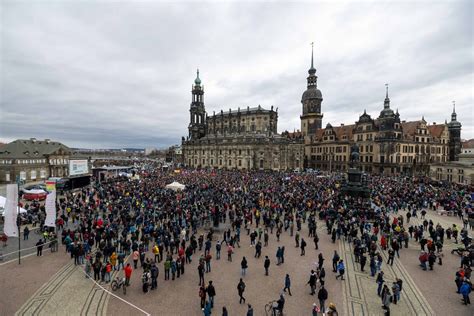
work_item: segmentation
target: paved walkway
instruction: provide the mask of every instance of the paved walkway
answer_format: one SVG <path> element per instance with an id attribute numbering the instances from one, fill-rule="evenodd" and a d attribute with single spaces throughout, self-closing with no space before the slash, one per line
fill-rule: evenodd
<path id="1" fill-rule="evenodd" d="M 94 284 L 91 280 L 87 279 L 82 271 L 83 266 L 77 266 L 71 261 L 61 269 L 46 283 L 17 311 L 16 315 L 105 315 L 106 307 L 105 292 Z"/>
<path id="2" fill-rule="evenodd" d="M 346 280 L 344 286 L 345 302 L 346 306 L 345 310 L 349 310 L 349 315 L 379 315 L 383 313 L 382 304 L 381 299 L 376 295 L 377 291 L 377 285 L 375 281 L 375 277 L 370 276 L 370 270 L 367 263 L 364 273 L 360 270 L 360 266 L 355 261 L 352 249 L 352 245 L 344 241 L 339 243 L 341 256 L 346 264 Z M 392 304 L 391 309 L 392 313 L 399 315 L 434 315 L 433 311 L 411 277 L 407 272 L 405 268 L 401 265 L 399 260 L 395 260 L 393 266 L 387 265 L 388 255 L 381 251 L 384 262 L 382 269 L 384 273 L 385 284 L 390 287 L 397 277 L 403 280 L 403 289 L 400 302 L 396 305 Z"/>
<path id="3" fill-rule="evenodd" d="M 259 302 L 253 300 L 258 316 L 263 310 L 263 304 L 277 295 L 285 273 L 291 273 L 295 296 L 288 298 L 288 315 L 292 315 L 290 311 L 303 310 L 300 308 L 310 306 L 315 297 L 308 297 L 308 290 L 305 285 L 309 269 L 316 260 L 317 251 L 312 250 L 311 238 L 306 238 L 307 230 L 304 225 L 302 235 L 308 242 L 307 257 L 300 257 L 298 248 L 292 247 L 294 239 L 284 232 L 281 243 L 276 243 L 274 235 L 270 235 L 270 247 L 263 252 L 272 258 L 271 278 L 261 277 L 262 260 L 253 259 L 253 249 L 248 247 L 248 237 L 243 233 L 241 247 L 237 250 L 234 264 L 230 264 L 224 259 L 219 262 L 213 261 L 213 274 L 219 290 L 218 305 L 225 304 L 237 315 L 244 314 L 245 306 L 238 305 L 235 299 L 236 293 L 232 292 L 239 275 L 239 263 L 242 255 L 247 256 L 251 265 L 247 281 L 249 298 L 260 297 Z M 109 302 L 111 296 L 84 276 L 83 266 L 75 266 L 71 260 L 54 275 L 19 309 L 16 315 L 78 315 L 134 314 L 138 311 L 114 298 Z M 376 294 L 377 284 L 369 272 L 361 272 L 358 264 L 354 262 L 351 245 L 341 240 L 335 244 L 331 243 L 324 225 L 318 225 L 318 232 L 321 240 L 320 247 L 326 258 L 327 278 L 331 300 L 339 304 L 341 315 L 383 315 L 381 300 Z M 174 311 L 165 315 L 178 315 L 178 309 L 188 315 L 198 314 L 196 307 L 197 298 L 196 259 L 187 268 L 187 272 L 181 279 L 174 282 L 162 281 L 162 267 L 160 264 L 159 290 L 149 296 L 140 292 L 139 273 L 134 273 L 132 285 L 125 297 L 120 292 L 116 294 L 149 311 L 155 311 L 158 298 L 160 306 L 169 312 L 171 307 Z M 401 261 L 396 258 L 393 266 L 387 266 L 388 257 L 386 253 L 381 251 L 384 261 L 382 268 L 385 274 L 386 284 L 390 287 L 396 277 L 403 279 L 403 289 L 400 302 L 396 305 L 391 305 L 392 315 L 432 315 L 436 314 Z M 346 281 L 333 281 L 334 275 L 330 270 L 330 263 L 333 249 L 337 249 L 347 265 Z M 279 267 L 273 266 L 275 247 L 283 244 L 287 246 L 288 254 L 288 262 Z M 460 222 L 458 218 L 442 216 L 430 211 L 427 217 L 444 225 Z M 420 248 L 416 243 L 410 242 L 409 249 L 413 251 Z M 420 224 L 422 219 L 412 219 L 413 223 Z M 446 247 L 454 247 L 450 241 Z M 342 292 L 342 298 L 334 296 Z M 223 289 L 231 289 L 230 293 Z M 262 283 L 256 280 L 266 280 Z M 110 285 L 104 285 L 108 290 Z"/>

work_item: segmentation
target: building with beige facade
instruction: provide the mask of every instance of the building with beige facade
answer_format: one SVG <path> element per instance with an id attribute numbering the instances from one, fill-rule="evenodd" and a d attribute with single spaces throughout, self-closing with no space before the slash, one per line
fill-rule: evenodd
<path id="1" fill-rule="evenodd" d="M 474 185 L 474 147 L 472 143 L 465 142 L 463 144 L 462 151 L 459 155 L 457 161 L 450 161 L 443 163 L 435 163 L 430 166 L 430 177 L 434 180 L 452 182 L 460 184 L 469 185 Z"/>
<path id="2" fill-rule="evenodd" d="M 70 163 L 79 160 L 84 161 L 90 158 L 70 149 L 69 147 L 59 142 L 48 139 L 41 140 L 34 138 L 28 139 L 19 139 L 6 144 L 0 148 L 0 184 L 14 183 L 18 178 L 22 183 L 41 182 L 51 177 L 76 179 L 84 175 L 70 175 Z"/>
<path id="3" fill-rule="evenodd" d="M 360 156 L 360 167 L 364 172 L 378 174 L 403 174 L 410 175 L 419 174 L 428 175 L 432 164 L 458 160 L 461 149 L 461 125 L 458 121 L 454 106 L 450 122 L 429 124 L 421 114 L 421 120 L 409 121 L 402 120 L 399 112 L 392 109 L 386 84 L 386 93 L 382 108 L 378 116 L 374 118 L 365 111 L 354 124 L 336 126 L 328 123 L 322 128 L 322 92 L 318 89 L 316 71 L 312 57 L 307 79 L 307 87 L 302 96 L 301 131 L 293 133 L 284 132 L 278 135 L 278 111 L 271 108 L 266 110 L 260 106 L 225 110 L 208 117 L 204 105 L 204 90 L 198 75 L 192 88 L 192 99 L 190 113 L 189 136 L 182 139 L 184 164 L 191 167 L 286 170 L 308 168 L 331 172 L 346 172 L 349 166 L 351 146 L 355 143 L 359 146 Z"/>
<path id="4" fill-rule="evenodd" d="M 189 136 L 182 139 L 182 149 L 184 164 L 189 167 L 200 168 L 263 170 L 290 170 L 303 168 L 304 150 L 302 137 L 287 137 L 277 133 L 278 120 L 278 110 L 272 106 L 268 110 L 261 106 L 241 108 L 214 113 L 210 116 L 206 113 L 204 103 L 204 88 L 201 84 L 198 71 L 192 90 L 192 99 L 190 113 Z"/>

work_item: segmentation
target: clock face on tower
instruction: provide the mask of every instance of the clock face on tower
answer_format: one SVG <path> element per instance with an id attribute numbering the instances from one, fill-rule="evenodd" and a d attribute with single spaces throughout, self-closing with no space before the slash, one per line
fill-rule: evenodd
<path id="1" fill-rule="evenodd" d="M 310 100 L 308 104 L 308 112 L 312 113 L 317 112 L 317 104 L 316 100 Z"/>

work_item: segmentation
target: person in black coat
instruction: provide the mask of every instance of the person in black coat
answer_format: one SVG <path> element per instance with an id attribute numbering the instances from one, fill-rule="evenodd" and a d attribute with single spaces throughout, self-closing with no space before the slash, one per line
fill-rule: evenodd
<path id="1" fill-rule="evenodd" d="M 318 298 L 320 305 L 320 309 L 323 313 L 325 310 L 325 301 L 327 300 L 328 296 L 328 291 L 323 287 L 325 286 L 321 286 L 320 290 L 318 292 Z"/>
<path id="2" fill-rule="evenodd" d="M 40 240 L 36 243 L 37 251 L 37 256 L 42 256 L 42 252 L 44 244 L 42 240 L 43 239 L 38 239 Z"/>
<path id="3" fill-rule="evenodd" d="M 268 256 L 265 256 L 264 266 L 265 270 L 265 275 L 268 276 L 268 272 L 270 264 L 270 258 L 269 260 Z"/>

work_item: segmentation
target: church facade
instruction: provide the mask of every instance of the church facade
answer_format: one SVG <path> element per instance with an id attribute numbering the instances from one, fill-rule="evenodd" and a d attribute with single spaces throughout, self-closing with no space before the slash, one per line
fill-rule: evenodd
<path id="1" fill-rule="evenodd" d="M 192 87 L 192 100 L 190 110 L 190 123 L 188 127 L 189 133 L 187 138 L 182 137 L 183 159 L 186 166 L 196 168 L 239 169 L 256 170 L 293 170 L 302 168 L 304 159 L 304 144 L 302 138 L 288 137 L 277 133 L 278 119 L 278 111 L 273 108 L 267 109 L 260 106 L 224 111 L 222 110 L 209 116 L 205 110 L 204 99 L 204 87 L 200 84 L 199 71 Z"/>
<path id="2" fill-rule="evenodd" d="M 182 137 L 183 161 L 187 167 L 202 168 L 276 170 L 289 170 L 310 168 L 330 172 L 346 172 L 349 166 L 351 146 L 356 143 L 360 151 L 360 168 L 367 173 L 382 174 L 428 174 L 432 164 L 457 160 L 461 149 L 461 125 L 458 121 L 454 106 L 450 121 L 443 124 L 428 124 L 424 117 L 415 121 L 401 120 L 398 110 L 392 111 L 387 85 L 383 107 L 378 117 L 373 118 L 365 111 L 354 124 L 334 126 L 329 123 L 322 127 L 322 94 L 317 85 L 317 78 L 312 55 L 307 80 L 307 87 L 302 96 L 301 131 L 292 133 L 286 132 L 278 134 L 278 109 L 266 109 L 260 106 L 235 109 L 207 115 L 204 104 L 204 88 L 199 77 L 199 71 L 192 87 L 192 100 L 190 110 L 189 134 L 187 138 Z"/>

